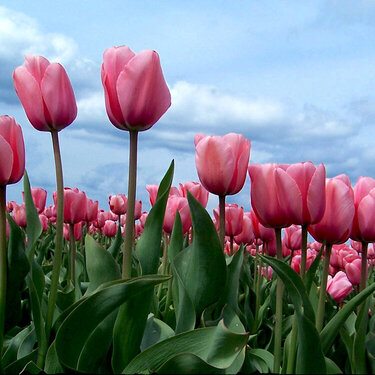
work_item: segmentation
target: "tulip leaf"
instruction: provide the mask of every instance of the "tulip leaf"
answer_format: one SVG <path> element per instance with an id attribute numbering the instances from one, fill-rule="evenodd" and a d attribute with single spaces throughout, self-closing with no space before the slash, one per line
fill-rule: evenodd
<path id="1" fill-rule="evenodd" d="M 175 256 L 183 249 L 183 245 L 184 237 L 182 224 L 181 217 L 178 210 L 176 210 L 175 220 L 174 223 L 168 247 L 168 259 L 171 264 Z"/>
<path id="2" fill-rule="evenodd" d="M 36 209 L 32 198 L 29 179 L 27 172 L 25 169 L 23 181 L 24 193 L 24 197 L 26 213 L 27 227 L 26 226 L 27 240 L 28 238 L 27 245 L 27 252 L 28 256 L 33 247 L 40 236 L 42 232 L 42 228 L 37 210 Z"/>
<path id="3" fill-rule="evenodd" d="M 366 299 L 370 295 L 375 291 L 375 282 L 366 288 L 358 294 L 345 304 L 325 326 L 321 332 L 320 335 L 321 342 L 323 353 L 326 354 L 330 348 L 334 341 L 342 326 L 345 322 L 354 309 Z"/>
<path id="4" fill-rule="evenodd" d="M 58 359 L 57 353 L 56 352 L 55 341 L 53 341 L 51 345 L 50 345 L 46 355 L 44 371 L 48 374 L 52 374 L 63 373 L 64 371 Z"/>
<path id="5" fill-rule="evenodd" d="M 225 286 L 227 269 L 223 251 L 214 225 L 211 218 L 207 212 L 197 200 L 188 192 L 187 194 L 192 220 L 194 236 L 190 245 L 175 256 L 173 264 L 180 283 L 183 284 L 185 290 L 192 302 L 197 316 L 200 316 L 203 310 L 208 306 L 216 302 L 220 297 L 221 293 Z"/>
<path id="6" fill-rule="evenodd" d="M 326 368 L 325 361 L 320 342 L 319 335 L 315 327 L 315 315 L 308 296 L 303 282 L 299 275 L 288 265 L 281 261 L 268 256 L 258 255 L 261 259 L 272 267 L 273 269 L 282 280 L 295 308 L 298 326 L 298 348 L 296 368 L 296 372 L 301 374 L 308 373 L 326 373 Z"/>
<path id="7" fill-rule="evenodd" d="M 264 349 L 256 348 L 255 349 L 247 350 L 246 355 L 246 361 L 247 361 L 246 365 L 256 369 L 259 373 L 267 373 L 272 372 L 273 366 L 274 358 L 273 354 Z"/>
<path id="8" fill-rule="evenodd" d="M 86 260 L 86 267 L 88 276 L 90 282 L 87 290 L 85 294 L 86 296 L 90 294 L 96 290 L 98 286 L 106 282 L 121 279 L 121 273 L 118 265 L 110 253 L 104 249 L 101 245 L 96 242 L 93 237 L 87 234 L 85 238 Z"/>
<path id="9" fill-rule="evenodd" d="M 6 374 L 20 374 L 27 364 L 31 361 L 32 361 L 36 362 L 37 358 L 37 349 L 36 349 L 24 357 L 18 359 L 7 366 L 5 367 L 4 372 Z"/>
<path id="10" fill-rule="evenodd" d="M 102 285 L 102 288 L 83 300 L 76 303 L 76 306 L 65 319 L 58 330 L 56 337 L 56 351 L 60 363 L 65 367 L 72 370 L 87 372 L 97 372 L 91 367 L 92 363 L 85 363 L 80 361 L 81 355 L 85 355 L 86 345 L 92 343 L 91 338 L 92 334 L 97 335 L 95 331 L 98 327 L 109 315 L 123 304 L 127 300 L 136 296 L 142 295 L 149 290 L 153 290 L 154 286 L 168 279 L 166 276 L 149 275 L 126 280 L 115 281 Z"/>
<path id="11" fill-rule="evenodd" d="M 6 299 L 5 322 L 5 332 L 18 324 L 21 318 L 21 291 L 27 274 L 28 274 L 30 267 L 28 260 L 25 253 L 25 240 L 22 231 L 9 214 L 7 215 L 10 231 L 8 243 L 7 259 L 8 267 Z"/>
<path id="12" fill-rule="evenodd" d="M 170 337 L 174 336 L 174 332 L 171 327 L 170 327 L 165 323 L 159 319 L 155 318 L 153 314 L 149 314 L 147 321 L 145 330 L 140 347 L 142 351 L 153 345 Z"/>
<path id="13" fill-rule="evenodd" d="M 120 224 L 117 227 L 117 232 L 114 240 L 111 245 L 108 249 L 108 251 L 112 256 L 116 260 L 120 252 L 121 246 L 123 242 L 123 237 Z"/>
<path id="14" fill-rule="evenodd" d="M 236 333 L 227 328 L 222 319 L 216 327 L 201 328 L 182 333 L 162 341 L 150 347 L 135 357 L 123 371 L 123 373 L 130 374 L 148 372 L 164 372 L 187 373 L 192 370 L 195 373 L 201 373 L 210 369 L 215 372 L 229 368 L 236 360 L 245 346 L 248 339 L 248 333 Z M 236 372 L 241 368 L 242 363 L 236 363 L 238 368 Z"/>

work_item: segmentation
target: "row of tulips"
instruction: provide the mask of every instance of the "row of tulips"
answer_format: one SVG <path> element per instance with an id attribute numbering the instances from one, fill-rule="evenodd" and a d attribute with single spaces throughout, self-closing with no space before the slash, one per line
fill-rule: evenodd
<path id="1" fill-rule="evenodd" d="M 367 245 L 375 241 L 373 213 L 375 180 L 361 176 L 353 190 L 349 177 L 342 175 L 327 180 L 323 163 L 316 167 L 312 163 L 249 165 L 251 142 L 239 134 L 230 133 L 222 137 L 197 134 L 194 139 L 196 167 L 200 182 L 188 182 L 172 188 L 173 162 L 160 184 L 147 186 L 152 209 L 145 214 L 136 198 L 138 132 L 150 129 L 171 106 L 171 96 L 164 79 L 158 54 L 154 51 L 134 53 L 125 45 L 104 51 L 101 75 L 108 118 L 115 127 L 130 132 L 128 193 L 109 197 L 109 211 L 103 211 L 79 189 L 64 188 L 58 132 L 73 122 L 78 113 L 72 86 L 63 67 L 40 56 L 27 56 L 24 65 L 15 69 L 13 76 L 14 86 L 30 122 L 38 130 L 51 132 L 56 170 L 56 191 L 53 195 L 54 206 L 45 208 L 46 192 L 42 189 L 31 189 L 25 169 L 25 151 L 21 128 L 11 116 L 0 116 L 0 323 L 1 371 L 8 373 L 25 371 L 107 373 L 180 372 L 219 373 L 256 372 L 311 373 L 375 371 L 373 247 Z M 225 203 L 226 196 L 236 194 L 243 188 L 247 173 L 251 181 L 251 210 L 248 214 L 238 205 Z M 24 174 L 24 205 L 6 201 L 6 186 L 19 181 Z M 219 196 L 219 204 L 212 217 L 205 211 L 209 193 Z M 308 232 L 318 242 L 307 244 Z M 339 307 L 327 297 L 326 291 L 339 303 Z M 344 244 L 353 239 L 352 248 Z"/>

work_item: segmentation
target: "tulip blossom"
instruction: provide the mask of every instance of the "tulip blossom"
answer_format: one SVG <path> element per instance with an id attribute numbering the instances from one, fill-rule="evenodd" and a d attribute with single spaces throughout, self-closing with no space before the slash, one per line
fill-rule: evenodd
<path id="1" fill-rule="evenodd" d="M 45 189 L 38 187 L 35 187 L 31 188 L 31 193 L 33 201 L 34 204 L 37 210 L 38 214 L 40 214 L 44 211 L 46 203 L 47 196 L 47 192 Z M 24 198 L 24 192 L 22 192 L 23 200 Z"/>
<path id="2" fill-rule="evenodd" d="M 283 244 L 289 249 L 294 251 L 295 250 L 300 250 L 302 247 L 302 228 L 299 226 L 294 224 L 289 227 L 285 228 L 284 229 L 284 233 Z"/>
<path id="3" fill-rule="evenodd" d="M 187 198 L 187 191 L 189 191 L 200 203 L 204 208 L 206 208 L 208 201 L 209 196 L 209 192 L 203 187 L 203 185 L 197 182 L 190 181 L 183 184 L 179 183 L 180 187 L 181 196 Z"/>
<path id="4" fill-rule="evenodd" d="M 115 221 L 110 220 L 106 220 L 103 227 L 102 228 L 102 233 L 106 236 L 111 237 L 115 237 L 117 232 L 117 225 Z"/>
<path id="5" fill-rule="evenodd" d="M 163 228 L 165 232 L 170 234 L 172 231 L 175 219 L 176 211 L 178 210 L 181 218 L 183 230 L 184 234 L 188 231 L 191 226 L 191 220 L 189 206 L 187 198 L 182 197 L 178 196 L 169 196 L 167 203 L 164 220 Z"/>
<path id="6" fill-rule="evenodd" d="M 25 168 L 25 150 L 22 129 L 16 122 L 14 118 L 6 115 L 1 115 L 0 118 L 0 187 L 18 182 L 23 176 Z"/>
<path id="7" fill-rule="evenodd" d="M 82 191 L 80 191 L 76 188 L 72 189 L 68 188 L 64 188 L 64 222 L 67 223 L 74 224 L 85 220 L 86 215 L 86 211 L 87 201 L 86 194 Z M 53 197 L 56 206 L 56 192 L 54 192 Z"/>
<path id="8" fill-rule="evenodd" d="M 328 276 L 327 286 L 326 290 L 334 300 L 338 303 L 342 302 L 353 290 L 353 287 L 347 276 L 344 271 L 338 271 L 334 277 Z"/>
<path id="9" fill-rule="evenodd" d="M 87 202 L 86 209 L 86 214 L 85 221 L 88 223 L 90 223 L 96 220 L 97 219 L 98 211 L 98 201 L 93 201 L 92 199 L 88 198 L 87 199 L 86 204 Z"/>
<path id="10" fill-rule="evenodd" d="M 118 215 L 122 215 L 126 213 L 127 207 L 127 199 L 125 195 L 123 194 L 119 194 L 117 195 L 110 195 L 109 198 L 109 203 L 110 209 L 114 214 Z"/>
<path id="11" fill-rule="evenodd" d="M 136 200 L 135 202 L 134 219 L 134 220 L 138 220 L 141 216 L 142 214 L 142 201 L 140 201 Z"/>
<path id="12" fill-rule="evenodd" d="M 291 262 L 291 268 L 295 270 L 296 272 L 300 274 L 301 260 L 301 251 L 297 250 L 294 254 L 294 255 Z M 317 254 L 315 250 L 307 249 L 306 265 L 306 269 L 304 270 L 308 270 L 315 259 L 317 255 Z"/>
<path id="13" fill-rule="evenodd" d="M 26 228 L 27 224 L 26 217 L 26 213 L 25 204 L 20 204 L 22 205 L 16 205 L 13 209 L 12 217 L 15 222 L 16 222 L 18 226 L 25 228 Z"/>
<path id="14" fill-rule="evenodd" d="M 361 281 L 361 258 L 358 256 L 350 262 L 346 263 L 345 268 L 345 272 L 348 278 L 353 285 L 359 285 Z"/>
<path id="15" fill-rule="evenodd" d="M 39 214 L 39 219 L 42 226 L 42 231 L 44 232 L 48 230 L 48 226 L 49 222 L 48 218 L 43 214 Z"/>
<path id="16" fill-rule="evenodd" d="M 303 162 L 289 165 L 285 165 L 276 167 L 274 174 L 280 208 L 284 215 L 289 219 L 291 223 L 302 225 L 313 224 L 319 222 L 323 216 L 325 208 L 325 168 L 322 163 L 317 168 L 310 162 Z"/>
<path id="17" fill-rule="evenodd" d="M 17 67 L 13 74 L 14 87 L 30 122 L 37 130 L 44 131 L 59 131 L 72 123 L 76 117 L 77 113 L 77 106 L 72 86 L 65 70 L 61 64 L 57 63 L 51 63 L 45 58 L 41 56 L 34 56 L 26 55 L 24 66 Z"/>
<path id="18" fill-rule="evenodd" d="M 79 223 L 75 223 L 73 227 L 74 238 L 77 242 L 78 241 L 82 238 L 82 226 L 83 226 L 82 222 L 77 222 Z M 70 235 L 69 224 L 64 224 L 64 229 L 63 234 L 64 232 L 64 238 L 67 240 L 65 241 L 70 241 Z"/>
<path id="19" fill-rule="evenodd" d="M 243 207 L 240 207 L 236 204 L 225 204 L 225 235 L 231 237 L 238 235 L 242 232 L 243 226 L 243 220 L 244 214 Z M 219 219 L 219 212 L 218 208 L 213 210 L 216 221 L 220 220 Z"/>
<path id="20" fill-rule="evenodd" d="M 255 238 L 252 221 L 249 212 L 245 212 L 243 215 L 243 219 L 242 232 L 237 235 L 235 235 L 234 239 L 237 244 L 242 244 L 240 243 L 247 244 L 251 244 L 254 242 Z"/>

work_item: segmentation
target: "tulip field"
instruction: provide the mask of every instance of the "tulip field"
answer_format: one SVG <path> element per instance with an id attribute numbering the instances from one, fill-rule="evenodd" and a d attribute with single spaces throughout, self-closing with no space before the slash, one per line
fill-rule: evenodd
<path id="1" fill-rule="evenodd" d="M 23 373 L 158 374 L 243 374 L 266 373 L 289 374 L 363 374 L 375 372 L 375 178 L 363 175 L 353 184 L 345 173 L 328 179 L 323 161 L 317 166 L 310 162 L 254 164 L 250 160 L 251 142 L 241 134 L 231 133 L 222 136 L 197 133 L 191 143 L 199 181 L 173 181 L 175 165 L 172 160 L 162 179 L 143 187 L 149 194 L 151 209 L 147 213 L 136 198 L 138 132 L 151 129 L 173 103 L 162 70 L 158 53 L 148 50 L 136 54 L 127 46 L 109 48 L 104 52 L 101 76 L 108 119 L 114 126 L 129 133 L 129 160 L 128 191 L 109 196 L 104 210 L 78 187 L 65 187 L 58 134 L 76 119 L 77 107 L 73 88 L 63 66 L 40 56 L 26 56 L 24 66 L 15 67 L 13 75 L 14 87 L 30 123 L 36 130 L 50 132 L 56 171 L 56 189 L 52 197 L 54 205 L 46 206 L 47 191 L 32 184 L 33 178 L 25 169 L 25 151 L 22 128 L 12 116 L 0 115 L 0 345 L 1 351 L 0 372 L 7 374 Z M 252 185 L 248 193 L 250 212 L 235 203 L 226 204 L 226 197 L 241 192 L 247 177 Z M 18 202 L 6 200 L 6 187 L 23 180 L 23 193 Z M 210 212 L 206 210 L 209 194 L 217 196 L 217 208 Z"/>

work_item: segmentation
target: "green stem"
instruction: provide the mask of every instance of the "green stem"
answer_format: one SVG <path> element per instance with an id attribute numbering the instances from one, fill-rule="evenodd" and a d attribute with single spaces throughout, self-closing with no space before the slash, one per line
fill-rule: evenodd
<path id="1" fill-rule="evenodd" d="M 75 285 L 75 267 L 76 249 L 76 245 L 74 231 L 74 224 L 70 223 L 69 226 L 69 231 L 70 251 L 70 275 L 73 285 Z"/>
<path id="2" fill-rule="evenodd" d="M 277 277 L 276 294 L 276 305 L 275 322 L 275 326 L 274 357 L 274 366 L 273 373 L 279 373 L 280 369 L 281 359 L 281 354 L 282 332 L 282 310 L 283 294 L 284 286 L 280 277 Z M 278 261 L 283 259 L 282 253 L 281 232 L 281 228 L 275 228 L 276 240 L 276 244 L 277 250 L 276 254 Z"/>
<path id="3" fill-rule="evenodd" d="M 61 156 L 58 135 L 58 131 L 53 131 L 51 132 L 53 147 L 55 164 L 56 176 L 57 196 L 56 219 L 56 237 L 54 257 L 51 283 L 47 309 L 46 324 L 46 331 L 47 343 L 48 343 L 52 326 L 59 279 L 62 258 L 63 236 L 64 203 L 63 173 L 62 168 Z M 44 359 L 48 347 L 43 350 Z"/>
<path id="4" fill-rule="evenodd" d="M 365 289 L 367 281 L 367 259 L 368 243 L 366 242 L 362 242 L 362 251 L 361 270 L 361 280 L 360 284 L 359 291 L 360 292 Z"/>
<path id="5" fill-rule="evenodd" d="M 233 235 L 230 235 L 230 256 L 234 255 L 233 254 L 234 237 Z"/>
<path id="6" fill-rule="evenodd" d="M 220 195 L 219 198 L 219 215 L 220 213 L 219 222 L 219 237 L 222 248 L 223 249 L 224 249 L 225 233 L 225 195 L 223 196 Z"/>
<path id="7" fill-rule="evenodd" d="M 0 358 L 2 358 L 3 350 L 4 335 L 5 313 L 6 304 L 7 272 L 7 260 L 6 237 L 6 185 L 0 187 Z M 0 361 L 0 370 L 3 374 L 3 369 Z"/>
<path id="8" fill-rule="evenodd" d="M 168 239 L 166 234 L 164 232 L 163 237 L 163 252 L 161 268 L 161 274 L 164 275 L 166 274 L 167 263 L 168 245 Z M 159 300 L 162 292 L 162 287 L 163 283 L 160 283 L 158 287 L 157 296 L 157 297 Z"/>
<path id="9" fill-rule="evenodd" d="M 321 283 L 320 290 L 317 313 L 316 324 L 317 332 L 318 330 L 319 334 L 323 326 L 324 315 L 325 311 L 325 307 L 326 293 L 328 273 L 330 261 L 330 256 L 332 248 L 332 244 L 327 243 L 326 246 L 325 254 L 323 263 L 323 267 Z"/>
<path id="10" fill-rule="evenodd" d="M 307 250 L 307 225 L 302 225 L 302 235 L 301 258 L 300 271 L 300 275 L 303 281 L 305 278 L 306 270 Z"/>
<path id="11" fill-rule="evenodd" d="M 135 203 L 136 189 L 137 167 L 137 153 L 138 131 L 129 131 L 130 139 L 129 162 L 128 196 L 127 207 L 124 244 L 123 258 L 122 279 L 131 279 L 131 258 L 132 252 L 134 245 L 134 221 Z"/>

